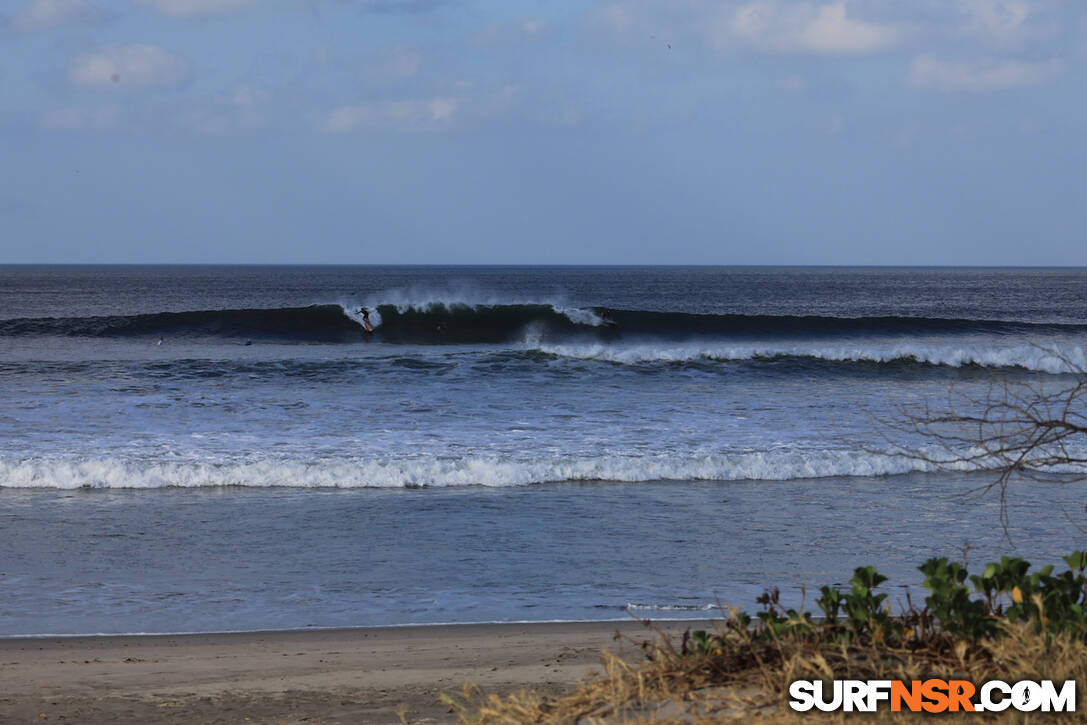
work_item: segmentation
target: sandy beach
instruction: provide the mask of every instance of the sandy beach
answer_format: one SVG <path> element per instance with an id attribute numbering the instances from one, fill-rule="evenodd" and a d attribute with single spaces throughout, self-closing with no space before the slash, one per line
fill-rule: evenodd
<path id="1" fill-rule="evenodd" d="M 216 634 L 30 638 L 0 639 L 0 723 L 50 722 L 189 723 L 264 722 L 380 723 L 397 722 L 402 707 L 409 721 L 448 722 L 454 717 L 440 701 L 442 692 L 456 692 L 467 681 L 501 694 L 525 687 L 556 691 L 577 681 L 598 663 L 602 649 L 638 658 L 637 642 L 652 638 L 653 631 L 633 622 L 600 622 L 458 625 Z M 706 623 L 684 622 L 656 625 L 673 634 Z"/>

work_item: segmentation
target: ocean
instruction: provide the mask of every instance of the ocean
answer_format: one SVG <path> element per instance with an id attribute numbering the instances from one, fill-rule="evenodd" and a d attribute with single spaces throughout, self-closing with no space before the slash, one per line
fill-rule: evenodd
<path id="1" fill-rule="evenodd" d="M 916 566 L 932 555 L 983 562 L 1007 553 L 1047 562 L 1084 545 L 1082 488 L 1057 478 L 1015 481 L 1009 497 L 1009 529 L 1002 529 L 997 496 L 963 496 L 994 478 L 986 471 L 943 471 L 894 451 L 927 444 L 892 429 L 904 408 L 1011 382 L 1061 385 L 1087 363 L 1087 269 L 943 269 L 939 268 L 3 266 L 0 274 L 0 635 L 225 631 L 462 622 L 711 617 L 723 604 L 747 606 L 768 586 L 793 603 L 823 584 L 846 582 L 855 566 L 878 564 L 896 597 L 921 594 Z M 363 330 L 360 307 L 370 310 L 374 333 Z"/>

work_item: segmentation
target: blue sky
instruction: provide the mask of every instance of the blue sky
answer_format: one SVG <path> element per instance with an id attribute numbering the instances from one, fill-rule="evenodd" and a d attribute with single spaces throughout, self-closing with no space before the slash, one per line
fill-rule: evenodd
<path id="1" fill-rule="evenodd" d="M 10 0 L 0 6 L 0 262 L 924 264 L 973 265 L 1087 265 L 1087 4 L 1079 0 L 617 0 L 613 2 L 422 0 Z"/>

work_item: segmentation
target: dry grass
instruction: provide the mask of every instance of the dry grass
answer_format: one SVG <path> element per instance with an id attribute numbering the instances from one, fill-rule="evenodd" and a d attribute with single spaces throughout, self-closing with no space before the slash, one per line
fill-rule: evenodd
<path id="1" fill-rule="evenodd" d="M 1014 625 L 1002 639 L 972 645 L 944 640 L 930 647 L 899 649 L 869 644 L 862 647 L 785 639 L 769 642 L 730 640 L 730 646 L 712 653 L 686 653 L 663 637 L 645 649 L 645 659 L 635 663 L 604 653 L 602 661 L 603 675 L 591 675 L 562 696 L 545 696 L 529 690 L 502 697 L 487 693 L 468 685 L 460 697 L 447 699 L 462 723 L 474 725 L 509 723 L 633 724 L 638 723 L 798 722 L 814 719 L 832 721 L 861 718 L 876 723 L 916 721 L 934 716 L 902 713 L 834 714 L 795 713 L 788 708 L 788 687 L 793 680 L 872 679 L 963 679 L 978 683 L 988 680 L 1074 680 L 1087 684 L 1087 643 L 1068 636 L 1045 637 L 1028 625 Z M 1056 722 L 1086 722 L 1083 692 L 1078 692 L 1077 712 L 1069 714 L 1007 712 L 999 714 L 945 714 L 938 720 L 1011 723 Z"/>

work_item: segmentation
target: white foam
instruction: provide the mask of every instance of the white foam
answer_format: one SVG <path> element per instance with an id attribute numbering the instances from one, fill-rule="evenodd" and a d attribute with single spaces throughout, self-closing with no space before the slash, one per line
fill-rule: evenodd
<path id="1" fill-rule="evenodd" d="M 745 345 L 684 344 L 580 345 L 541 344 L 537 340 L 526 338 L 526 344 L 542 352 L 560 357 L 603 361 L 628 365 L 651 363 L 677 363 L 701 361 L 738 361 L 787 356 L 844 362 L 867 362 L 888 363 L 898 361 L 909 361 L 948 366 L 1017 367 L 1039 372 L 1056 373 L 1080 372 L 1087 369 L 1087 353 L 1082 345 L 1066 345 L 1043 347 L 1026 344 L 1004 346 L 984 343 L 892 342 L 867 341 L 863 343 L 830 345 L 822 344 L 775 344 L 765 343 Z"/>
<path id="2" fill-rule="evenodd" d="M 351 305 L 340 302 L 339 304 L 345 316 L 355 322 L 361 327 L 363 327 L 363 318 L 359 311 L 361 307 L 366 307 L 366 305 Z M 380 313 L 374 308 L 368 308 L 370 313 L 370 319 L 371 323 L 375 328 L 380 326 L 382 319 Z"/>
<path id="3" fill-rule="evenodd" d="M 712 611 L 721 609 L 721 605 L 715 604 L 687 605 L 676 604 L 674 605 L 665 604 L 657 605 L 653 604 L 631 603 L 627 603 L 624 607 L 625 610 L 632 611 Z"/>
<path id="4" fill-rule="evenodd" d="M 673 456 L 597 456 L 520 460 L 481 456 L 458 459 L 417 458 L 380 460 L 366 459 L 313 462 L 266 460 L 227 463 L 144 461 L 109 458 L 0 460 L 0 487 L 72 489 L 83 488 L 247 487 L 336 488 L 391 488 L 469 486 L 508 487 L 550 482 L 600 481 L 637 482 L 668 480 L 784 480 L 846 476 L 883 476 L 935 470 L 932 464 L 900 456 L 853 450 L 802 450 L 775 449 L 693 457 Z M 958 470 L 976 470 L 978 466 L 959 465 Z"/>
<path id="5" fill-rule="evenodd" d="M 410 311 L 427 312 L 439 308 L 467 307 L 472 308 L 518 305 L 537 305 L 551 308 L 555 313 L 567 317 L 573 324 L 596 327 L 602 325 L 603 321 L 592 309 L 568 306 L 563 300 L 513 299 L 485 295 L 471 290 L 461 289 L 451 292 L 434 292 L 419 290 L 394 290 L 382 292 L 380 296 L 370 296 L 362 305 L 341 301 L 336 303 L 342 308 L 346 316 L 361 323 L 361 316 L 356 313 L 360 306 L 368 308 L 375 326 L 379 325 L 381 318 L 376 309 L 383 304 L 393 306 L 402 314 Z"/>
<path id="6" fill-rule="evenodd" d="M 603 320 L 591 309 L 565 307 L 556 305 L 552 305 L 552 309 L 557 313 L 565 316 L 574 324 L 597 327 L 603 325 Z"/>

